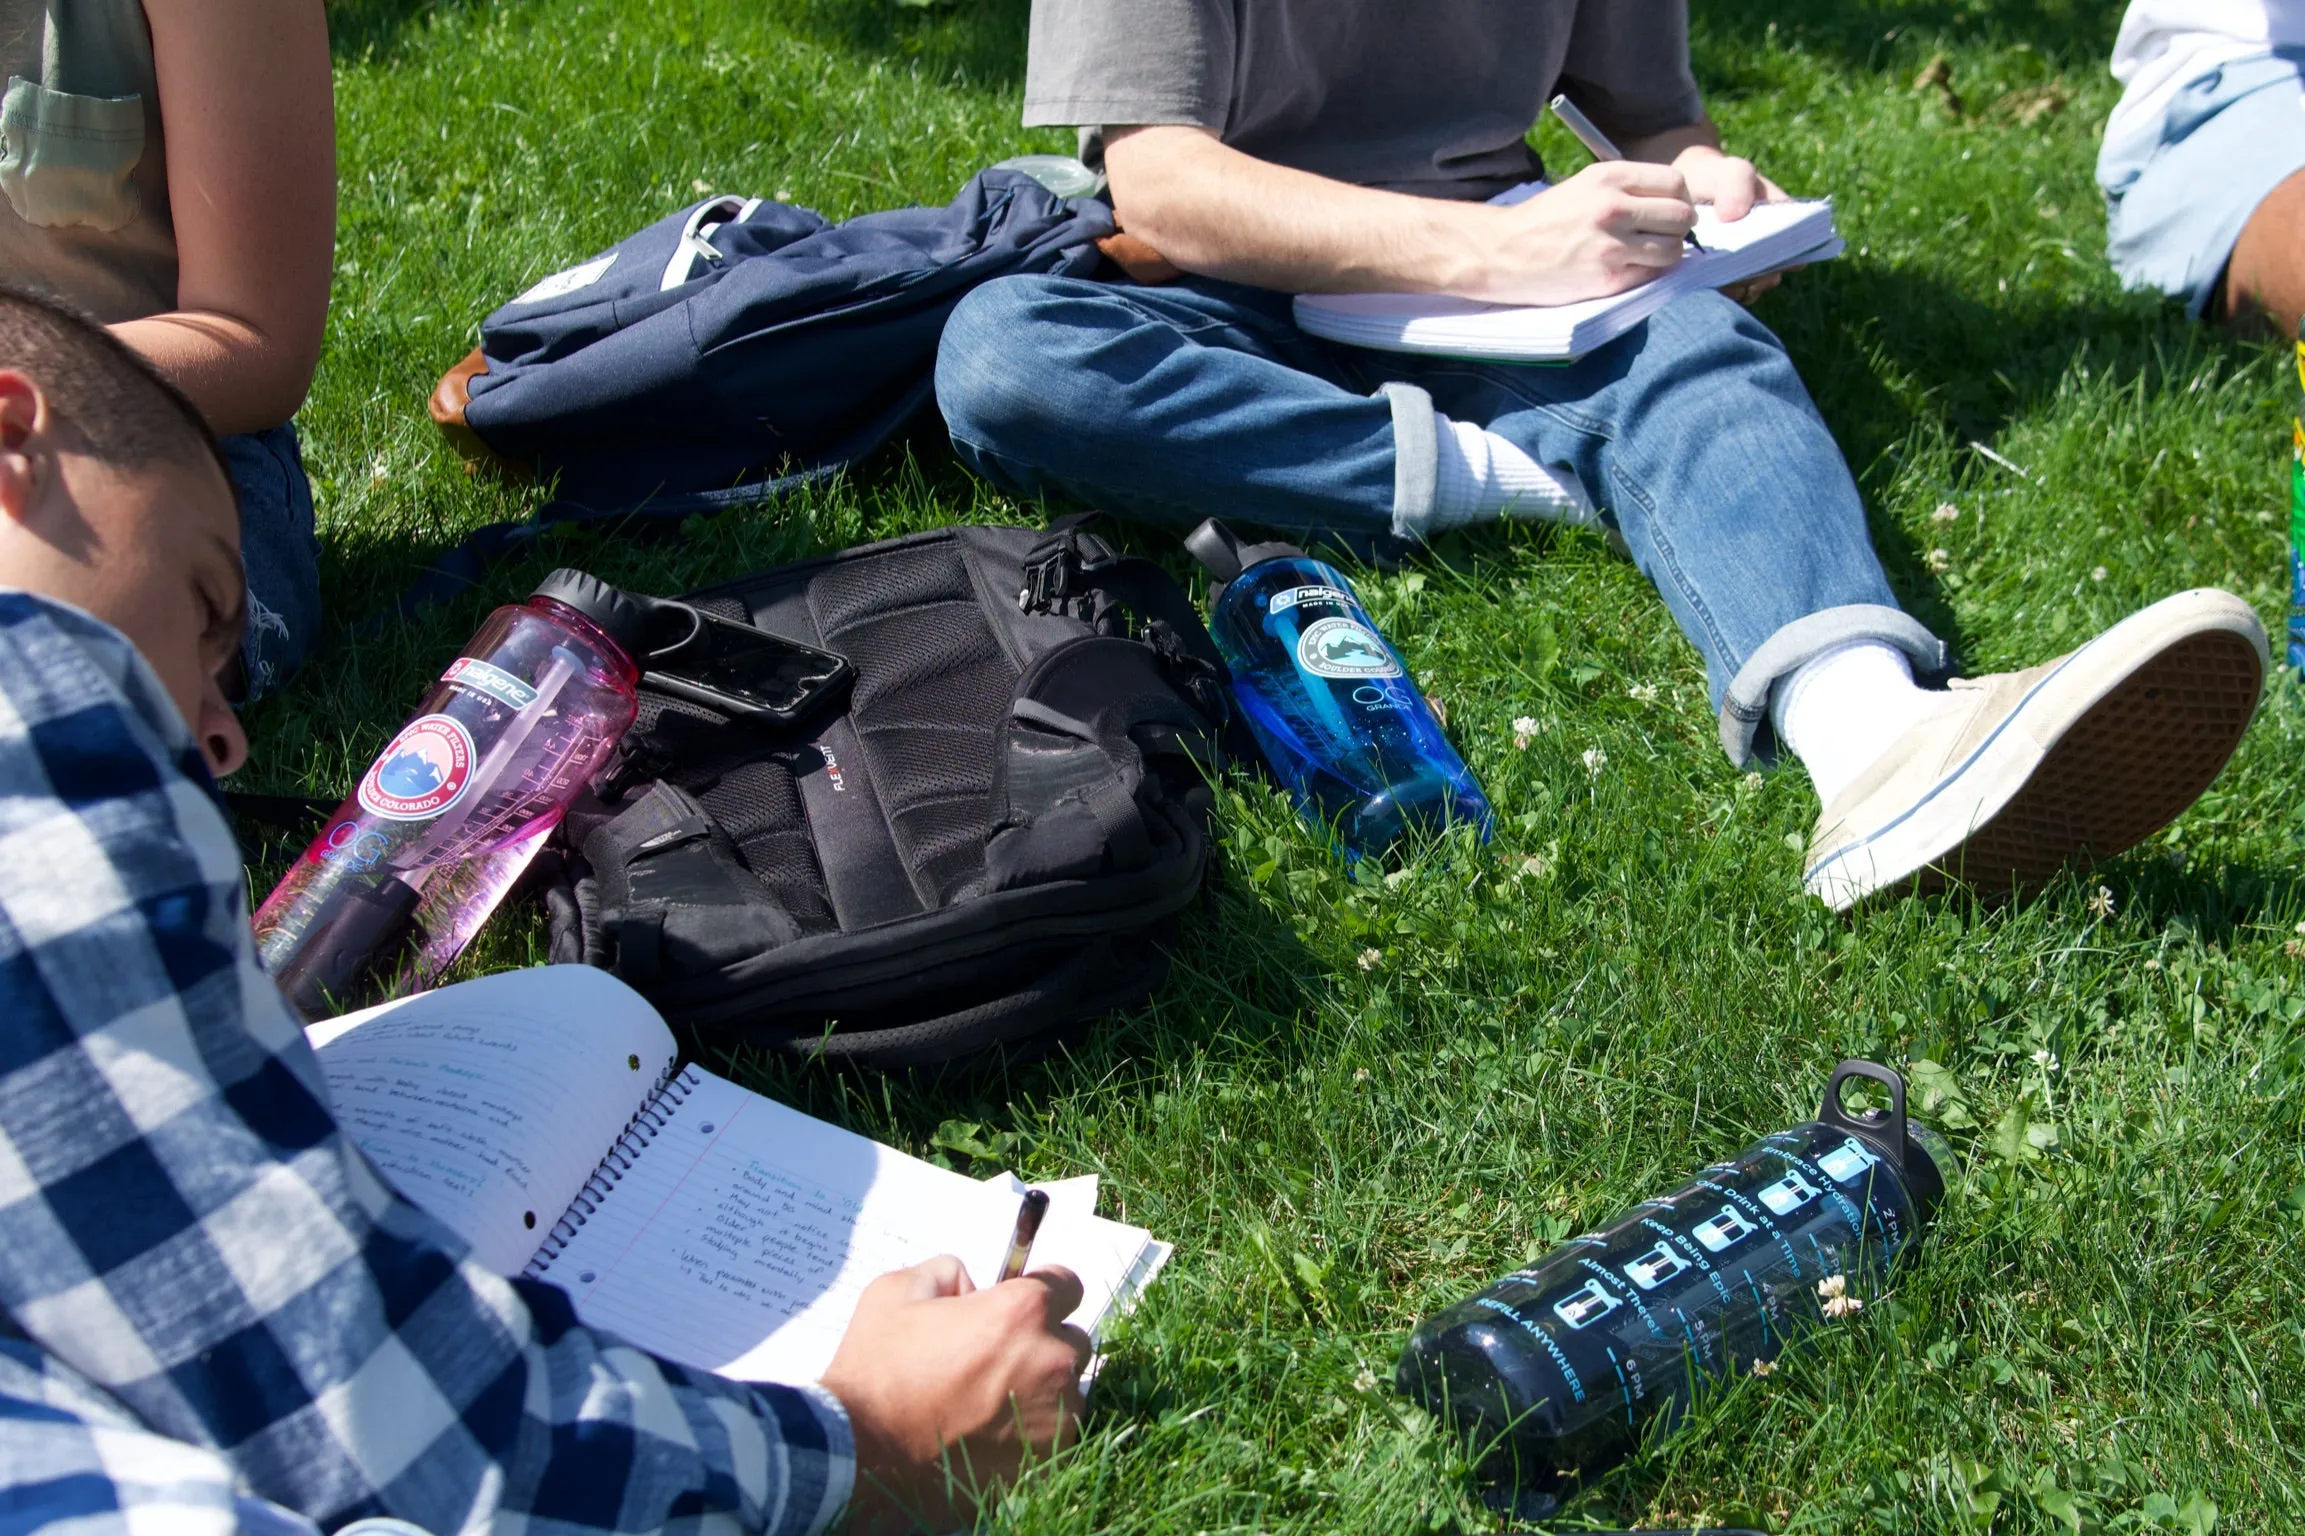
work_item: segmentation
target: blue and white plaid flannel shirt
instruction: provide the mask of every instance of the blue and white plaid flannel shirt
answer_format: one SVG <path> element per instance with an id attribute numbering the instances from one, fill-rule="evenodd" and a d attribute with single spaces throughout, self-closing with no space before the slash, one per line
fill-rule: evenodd
<path id="1" fill-rule="evenodd" d="M 197 747 L 154 674 L 119 633 L 73 608 L 21 592 L 0 593 L 0 1525 L 15 1531 L 69 1518 L 78 1532 L 233 1532 L 251 1494 L 333 1527 L 366 1514 L 394 1514 L 437 1532 L 756 1531 L 813 1536 L 844 1508 L 855 1473 L 846 1415 L 823 1389 L 744 1385 L 671 1365 L 579 1324 L 560 1290 L 484 1271 L 447 1229 L 395 1195 L 338 1127 L 305 1036 L 253 956 L 240 859 Z"/>

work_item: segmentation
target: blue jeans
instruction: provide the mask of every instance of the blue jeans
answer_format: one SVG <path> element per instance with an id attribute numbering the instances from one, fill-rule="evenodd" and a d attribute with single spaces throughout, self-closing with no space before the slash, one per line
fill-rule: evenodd
<path id="1" fill-rule="evenodd" d="M 230 471 L 240 511 L 242 554 L 246 574 L 248 618 L 241 649 L 250 702 L 286 681 L 309 654 L 320 624 L 319 553 L 311 488 L 301 461 L 299 442 L 292 423 L 259 432 L 223 438 L 219 445 Z"/>
<path id="2" fill-rule="evenodd" d="M 1768 693 L 1775 680 L 1829 647 L 1867 637 L 1897 646 L 1925 673 L 1944 669 L 1944 645 L 1894 604 L 1845 463 L 1776 338 L 1739 306 L 1712 292 L 1680 298 L 1631 334 L 1572 364 L 1536 367 L 1395 354 L 1325 343 L 1295 327 L 1288 296 L 1197 278 L 1155 288 L 1049 276 L 1012 276 L 972 291 L 949 320 L 937 360 L 937 394 L 959 455 L 995 484 L 1023 498 L 1055 497 L 1182 529 L 1213 515 L 1365 544 L 1374 536 L 1422 540 L 1431 521 L 1437 468 L 1433 411 L 1485 426 L 1548 466 L 1573 472 L 1705 660 L 1724 750 L 1740 766 L 1765 752 Z"/>

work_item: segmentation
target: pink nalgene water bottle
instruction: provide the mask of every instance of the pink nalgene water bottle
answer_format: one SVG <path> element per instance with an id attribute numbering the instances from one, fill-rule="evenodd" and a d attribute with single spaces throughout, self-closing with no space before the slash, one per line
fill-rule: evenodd
<path id="1" fill-rule="evenodd" d="M 579 571 L 560 570 L 547 577 L 526 603 L 496 610 L 365 772 L 356 789 L 257 911 L 253 925 L 260 959 L 295 1008 L 309 1021 L 351 1007 L 378 982 L 392 994 L 430 985 L 469 941 L 632 721 L 649 609 L 646 603 Z"/>

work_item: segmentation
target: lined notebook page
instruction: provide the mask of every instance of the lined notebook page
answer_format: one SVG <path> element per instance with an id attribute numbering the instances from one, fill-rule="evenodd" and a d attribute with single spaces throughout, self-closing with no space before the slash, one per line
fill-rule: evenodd
<path id="1" fill-rule="evenodd" d="M 518 1275 L 676 1059 L 676 1042 L 655 1011 L 626 984 L 590 966 L 552 966 L 485 977 L 322 1022 L 307 1029 L 340 1123 L 395 1189 L 464 1238 L 480 1262 L 501 1274 Z"/>
<path id="2" fill-rule="evenodd" d="M 560 1252 L 539 1264 L 536 1273 L 567 1291 L 581 1320 L 671 1360 L 745 1380 L 810 1381 L 822 1375 L 865 1287 L 879 1275 L 948 1251 L 960 1257 L 980 1287 L 996 1283 L 1018 1213 L 1017 1196 L 915 1159 L 794 1111 L 691 1065 L 667 1091 L 662 1126 Z"/>

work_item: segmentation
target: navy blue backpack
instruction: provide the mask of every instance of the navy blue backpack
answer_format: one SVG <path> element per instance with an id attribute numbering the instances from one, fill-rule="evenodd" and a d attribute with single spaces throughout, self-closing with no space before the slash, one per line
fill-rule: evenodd
<path id="1" fill-rule="evenodd" d="M 953 306 L 976 284 L 1015 272 L 1086 274 L 1101 258 L 1095 242 L 1116 232 L 1109 208 L 1097 200 L 1060 198 L 1020 171 L 981 171 L 949 205 L 879 211 L 836 224 L 809 210 L 756 198 L 715 197 L 662 219 L 584 262 L 543 280 L 484 320 L 480 348 L 443 378 L 431 406 L 436 420 L 465 453 L 557 479 L 557 499 L 541 522 L 633 511 L 673 517 L 755 499 L 853 463 L 896 431 L 930 399 L 936 345 Z M 441 574 L 457 586 L 529 528 L 501 524 L 470 539 Z"/>

